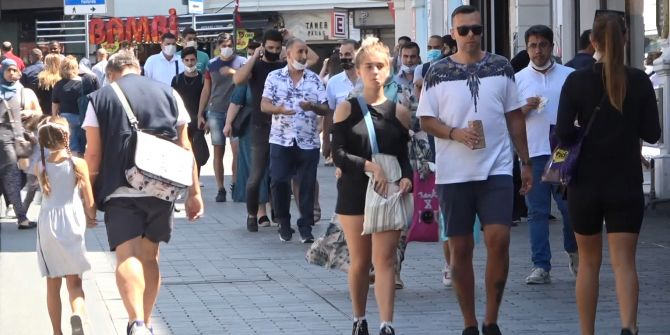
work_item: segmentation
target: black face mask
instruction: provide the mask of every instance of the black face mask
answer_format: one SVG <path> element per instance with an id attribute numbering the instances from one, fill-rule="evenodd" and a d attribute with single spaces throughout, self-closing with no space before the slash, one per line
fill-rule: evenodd
<path id="1" fill-rule="evenodd" d="M 274 62 L 280 59 L 280 53 L 275 53 L 271 52 L 266 49 L 264 51 L 264 55 L 267 60 L 271 62 Z"/>
<path id="2" fill-rule="evenodd" d="M 354 66 L 353 59 L 345 58 L 341 58 L 340 61 L 341 61 L 341 65 L 344 70 L 348 70 L 353 68 Z"/>

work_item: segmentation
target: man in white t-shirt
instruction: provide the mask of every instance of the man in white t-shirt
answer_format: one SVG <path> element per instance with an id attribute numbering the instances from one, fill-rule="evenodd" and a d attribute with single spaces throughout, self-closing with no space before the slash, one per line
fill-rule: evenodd
<path id="1" fill-rule="evenodd" d="M 573 275 L 576 275 L 578 262 L 577 245 L 574 233 L 568 219 L 567 205 L 558 187 L 541 181 L 544 168 L 551 156 L 550 133 L 556 122 L 559 101 L 562 87 L 567 77 L 574 69 L 555 63 L 552 58 L 553 40 L 553 32 L 548 26 L 536 25 L 529 28 L 524 35 L 530 61 L 529 65 L 515 75 L 520 97 L 527 103 L 522 109 L 526 119 L 526 127 L 529 151 L 535 183 L 535 187 L 525 196 L 528 207 L 528 219 L 533 267 L 530 274 L 526 279 L 526 284 L 546 284 L 551 282 L 550 275 L 552 257 L 549 242 L 549 216 L 551 212 L 551 200 L 552 194 L 558 206 L 563 220 L 564 250 L 569 254 L 569 267 Z"/>
<path id="2" fill-rule="evenodd" d="M 436 138 L 436 182 L 451 252 L 451 268 L 452 280 L 464 319 L 464 335 L 479 335 L 474 305 L 473 232 L 475 217 L 478 216 L 482 225 L 487 249 L 486 284 L 486 313 L 482 329 L 484 335 L 502 334 L 496 323 L 509 268 L 509 248 L 513 201 L 512 160 L 512 140 L 522 163 L 522 194 L 530 190 L 532 183 L 532 172 L 528 155 L 524 117 L 520 109 L 524 105 L 518 97 L 513 68 L 505 58 L 481 50 L 482 21 L 480 12 L 474 6 L 460 6 L 452 13 L 452 34 L 458 43 L 458 52 L 433 64 L 426 75 L 417 113 L 423 129 Z M 468 125 L 479 122 L 481 127 Z"/>
<path id="3" fill-rule="evenodd" d="M 125 171 L 130 167 L 134 151 L 131 144 L 133 131 L 124 109 L 112 86 L 108 85 L 89 95 L 89 104 L 82 127 L 86 129 L 87 147 L 85 158 L 88 165 L 95 199 L 98 209 L 105 212 L 105 224 L 110 250 L 115 251 L 117 263 L 116 271 L 117 285 L 128 315 L 128 334 L 151 335 L 151 315 L 160 287 L 160 273 L 158 264 L 159 242 L 168 242 L 171 238 L 174 203 L 130 187 L 125 177 Z M 106 70 L 108 82 L 118 84 L 132 109 L 136 113 L 140 128 L 144 131 L 158 134 L 189 150 L 191 149 L 186 127 L 190 119 L 182 100 L 172 88 L 141 76 L 139 63 L 131 52 L 122 51 L 110 57 Z M 202 216 L 203 206 L 196 167 L 193 163 L 192 184 L 185 200 L 186 214 L 191 221 Z"/>

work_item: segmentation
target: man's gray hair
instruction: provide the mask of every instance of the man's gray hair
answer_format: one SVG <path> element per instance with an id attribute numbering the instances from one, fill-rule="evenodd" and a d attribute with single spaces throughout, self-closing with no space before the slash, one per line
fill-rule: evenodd
<path id="1" fill-rule="evenodd" d="M 294 38 L 296 37 L 289 39 L 286 44 L 286 48 L 287 50 L 291 48 L 294 44 L 299 43 L 305 44 L 307 43 L 303 40 L 299 38 Z"/>
<path id="2" fill-rule="evenodd" d="M 125 68 L 132 67 L 138 70 L 140 69 L 140 65 L 138 60 L 132 52 L 124 50 L 121 50 L 110 57 L 107 64 L 105 71 L 108 72 L 120 73 L 124 71 Z"/>

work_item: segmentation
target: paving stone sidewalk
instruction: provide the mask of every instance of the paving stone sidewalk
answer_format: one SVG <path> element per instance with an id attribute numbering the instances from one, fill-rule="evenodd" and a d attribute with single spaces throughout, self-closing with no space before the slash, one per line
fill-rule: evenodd
<path id="1" fill-rule="evenodd" d="M 351 330 L 351 309 L 345 273 L 326 270 L 306 263 L 304 257 L 308 246 L 296 241 L 281 244 L 275 228 L 261 228 L 259 233 L 248 233 L 245 228 L 245 206 L 240 203 L 214 203 L 215 190 L 213 176 L 203 177 L 207 214 L 197 223 L 187 223 L 178 212 L 172 241 L 161 249 L 161 265 L 163 284 L 153 319 L 156 334 L 349 334 Z M 513 228 L 510 273 L 501 311 L 500 324 L 504 334 L 579 334 L 573 281 L 567 267 L 567 257 L 562 250 L 561 224 L 550 224 L 553 261 L 552 285 L 526 286 L 524 280 L 530 269 L 527 223 Z M 407 288 L 397 291 L 394 325 L 398 334 L 460 334 L 463 326 L 454 293 L 442 286 L 440 271 L 443 265 L 441 246 L 435 243 L 411 243 L 408 248 L 402 274 Z M 1 225 L 0 264 L 0 334 L 51 334 L 45 300 L 45 285 L 37 270 L 34 231 L 18 231 L 11 221 L 3 220 Z M 661 206 L 657 211 L 648 212 L 640 239 L 638 261 L 641 288 L 639 318 L 641 334 L 670 335 L 670 225 L 670 208 Z M 87 232 L 87 245 L 94 269 L 84 277 L 88 313 L 87 324 L 90 334 L 125 334 L 126 315 L 115 285 L 113 255 L 108 252 L 104 224 Z M 596 334 L 619 334 L 619 321 L 613 278 L 606 250 L 604 254 Z M 334 208 L 336 192 L 332 168 L 320 167 L 322 222 L 314 228 L 316 237 L 323 233 Z M 484 308 L 483 270 L 485 263 L 484 245 L 476 246 L 475 261 L 478 319 L 482 321 Z M 371 287 L 367 316 L 374 335 L 378 322 L 378 314 Z M 64 307 L 64 321 L 69 310 Z"/>

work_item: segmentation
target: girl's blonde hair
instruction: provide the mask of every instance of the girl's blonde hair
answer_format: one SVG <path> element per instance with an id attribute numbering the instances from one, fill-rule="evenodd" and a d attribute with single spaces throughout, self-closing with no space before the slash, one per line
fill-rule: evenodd
<path id="1" fill-rule="evenodd" d="M 45 57 L 44 64 L 44 70 L 38 74 L 38 88 L 45 90 L 50 90 L 54 87 L 57 82 L 61 80 L 60 69 L 61 60 L 61 56 L 57 54 L 50 54 Z"/>
<path id="2" fill-rule="evenodd" d="M 65 118 L 58 116 L 47 116 L 40 124 L 38 128 L 38 142 L 40 146 L 41 156 L 42 168 L 38 177 L 44 195 L 49 196 L 51 189 L 46 169 L 46 161 L 45 148 L 51 151 L 60 149 L 65 147 L 68 153 L 71 164 L 75 173 L 76 182 L 76 186 L 81 187 L 84 181 L 83 173 L 78 169 L 74 163 L 69 145 L 69 125 Z"/>
<path id="3" fill-rule="evenodd" d="M 381 42 L 378 38 L 374 37 L 367 37 L 362 41 L 360 50 L 357 53 L 355 59 L 355 64 L 358 69 L 362 65 L 364 60 L 372 54 L 381 54 L 385 56 L 386 61 L 386 65 L 390 67 L 390 61 L 391 57 L 389 49 L 386 45 Z"/>
<path id="4" fill-rule="evenodd" d="M 79 72 L 79 68 L 78 63 L 75 57 L 70 55 L 66 57 L 61 61 L 60 68 L 60 76 L 65 79 L 73 79 L 77 77 Z"/>

